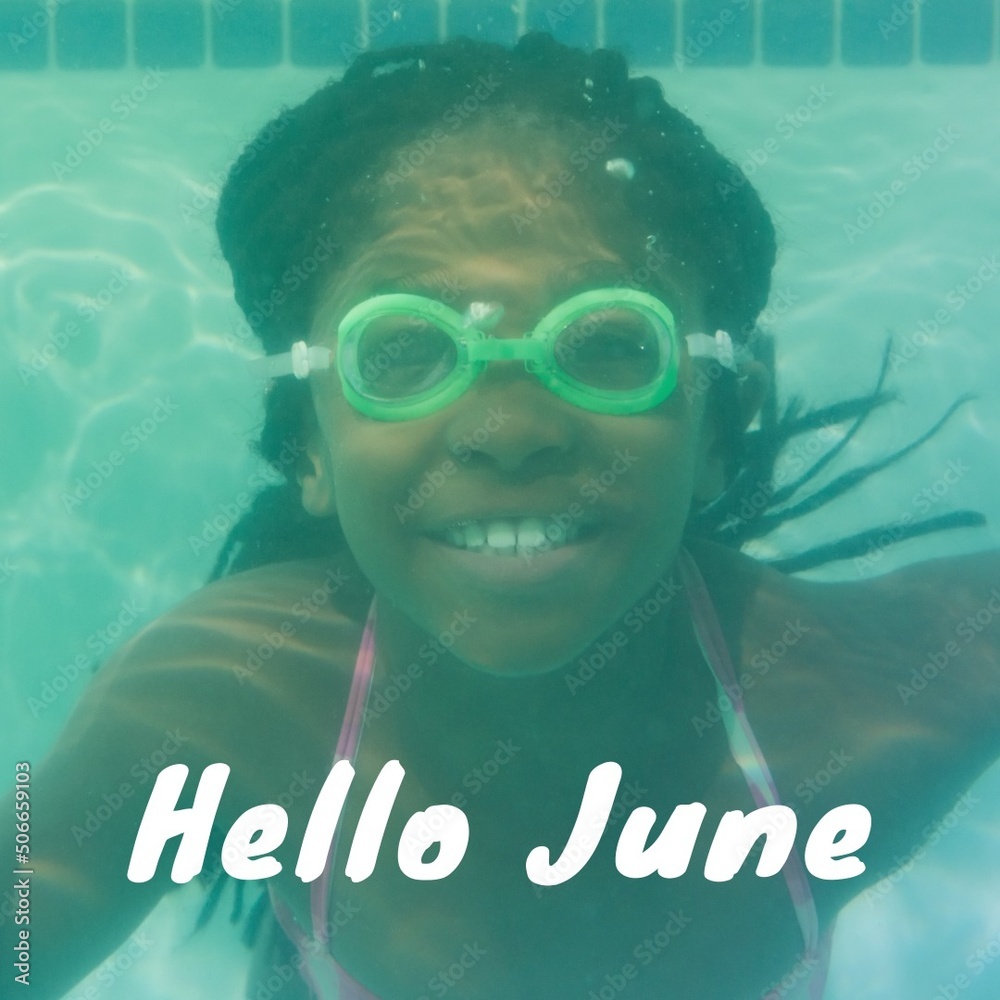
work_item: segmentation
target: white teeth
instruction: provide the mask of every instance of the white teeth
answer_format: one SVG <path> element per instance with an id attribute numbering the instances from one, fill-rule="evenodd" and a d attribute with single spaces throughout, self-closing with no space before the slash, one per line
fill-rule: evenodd
<path id="1" fill-rule="evenodd" d="M 511 522 L 493 521 L 486 525 L 486 545 L 502 554 L 510 554 L 516 549 L 517 541 L 517 532 L 515 527 Z"/>
<path id="2" fill-rule="evenodd" d="M 478 549 L 484 546 L 487 541 L 487 535 L 485 530 L 482 525 L 475 523 L 471 523 L 460 529 L 464 534 L 464 547 L 472 549 Z"/>
<path id="3" fill-rule="evenodd" d="M 546 539 L 544 522 L 540 519 L 534 518 L 527 518 L 519 525 L 517 536 L 517 551 L 521 553 L 536 549 L 544 544 Z"/>
<path id="4" fill-rule="evenodd" d="M 444 533 L 447 543 L 457 548 L 508 556 L 516 554 L 531 555 L 540 549 L 544 551 L 561 546 L 576 539 L 580 530 L 579 524 L 563 525 L 554 517 L 550 520 L 534 517 L 515 519 L 497 519 L 486 522 L 467 522 L 447 528 Z"/>

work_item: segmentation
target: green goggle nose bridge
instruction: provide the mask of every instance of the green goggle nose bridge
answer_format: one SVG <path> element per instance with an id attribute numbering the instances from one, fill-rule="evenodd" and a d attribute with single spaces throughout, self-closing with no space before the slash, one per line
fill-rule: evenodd
<path id="1" fill-rule="evenodd" d="M 474 325 L 471 312 L 465 316 L 434 300 L 404 293 L 372 297 L 349 311 L 338 329 L 337 365 L 346 399 L 359 411 L 377 420 L 405 420 L 426 416 L 457 400 L 492 361 L 519 361 L 551 391 L 568 402 L 594 412 L 622 415 L 644 412 L 666 399 L 676 387 L 680 347 L 673 315 L 663 303 L 647 293 L 627 289 L 596 289 L 573 297 L 550 311 L 534 329 L 522 338 L 492 338 Z"/>

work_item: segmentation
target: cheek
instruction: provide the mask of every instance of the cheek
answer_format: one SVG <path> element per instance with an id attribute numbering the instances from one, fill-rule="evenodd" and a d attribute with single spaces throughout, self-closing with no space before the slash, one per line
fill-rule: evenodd
<path id="1" fill-rule="evenodd" d="M 695 479 L 703 448 L 704 401 L 699 394 L 690 392 L 682 370 L 677 389 L 669 399 L 640 424 L 636 425 L 632 435 L 635 448 L 651 458 L 642 463 L 643 493 L 661 507 L 686 510 L 690 503 Z"/>
<path id="2" fill-rule="evenodd" d="M 644 518 L 652 531 L 672 549 L 682 534 L 690 511 L 696 478 L 697 450 L 692 439 L 675 432 L 676 428 L 672 427 L 652 439 L 635 443 L 636 453 L 640 451 L 649 456 L 649 461 L 645 462 L 638 488 L 644 510 Z"/>
<path id="3" fill-rule="evenodd" d="M 394 546 L 414 515 L 408 501 L 411 491 L 420 488 L 419 472 L 433 463 L 426 454 L 427 436 L 413 425 L 373 421 L 357 413 L 342 399 L 341 405 L 333 407 L 324 423 L 333 482 L 336 507 L 343 531 L 355 558 L 377 585 L 381 576 L 378 567 L 399 558 Z"/>

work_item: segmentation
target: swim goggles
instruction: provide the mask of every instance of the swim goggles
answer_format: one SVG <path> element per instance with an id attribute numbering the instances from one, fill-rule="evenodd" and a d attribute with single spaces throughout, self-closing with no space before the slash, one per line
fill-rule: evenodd
<path id="1" fill-rule="evenodd" d="M 680 341 L 673 314 L 663 302 L 646 292 L 624 288 L 604 288 L 578 294 L 552 309 L 531 332 L 520 338 L 496 338 L 487 332 L 503 316 L 501 305 L 476 302 L 463 314 L 433 299 L 410 294 L 381 294 L 356 305 L 343 319 L 337 331 L 336 365 L 346 399 L 360 412 L 376 420 L 399 421 L 428 416 L 459 398 L 492 361 L 520 361 L 547 389 L 574 405 L 602 414 L 627 415 L 643 412 L 666 400 L 676 388 L 680 358 Z M 298 341 L 287 354 L 257 359 L 253 365 L 270 378 L 291 374 L 301 379 L 332 364 L 332 350 Z M 737 358 L 729 335 L 719 330 L 715 335 L 689 334 L 685 338 L 690 356 L 713 359 L 726 368 L 737 372 Z"/>

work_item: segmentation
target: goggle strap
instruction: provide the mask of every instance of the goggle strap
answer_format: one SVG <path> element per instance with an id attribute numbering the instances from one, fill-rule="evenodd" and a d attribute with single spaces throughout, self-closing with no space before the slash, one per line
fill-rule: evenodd
<path id="1" fill-rule="evenodd" d="M 297 379 L 305 379 L 313 371 L 329 369 L 332 363 L 332 352 L 327 348 L 314 345 L 309 347 L 305 341 L 296 341 L 289 352 L 251 360 L 249 364 L 252 371 L 264 378 L 275 378 L 293 374 Z M 714 336 L 704 334 L 689 334 L 685 338 L 690 356 L 694 358 L 705 358 L 718 361 L 722 366 L 734 372 L 739 371 L 736 350 L 728 333 L 719 329 Z M 495 340 L 491 339 L 477 343 L 476 360 L 491 358 L 516 360 L 520 359 L 529 360 L 525 355 L 534 355 L 538 348 L 528 342 Z"/>
<path id="2" fill-rule="evenodd" d="M 293 375 L 298 379 L 306 379 L 311 372 L 330 368 L 332 364 L 332 350 L 316 345 L 310 346 L 304 341 L 296 341 L 290 351 L 279 355 L 272 355 L 251 360 L 249 364 L 251 371 L 259 377 L 267 379 Z"/>
<path id="3" fill-rule="evenodd" d="M 734 348 L 730 335 L 722 330 L 717 330 L 714 336 L 702 333 L 690 334 L 685 337 L 689 353 L 692 358 L 705 358 L 716 361 L 725 368 L 734 372 L 739 372 L 739 361 L 745 360 L 742 356 L 745 352 L 741 349 Z M 741 356 L 737 358 L 737 349 Z"/>

